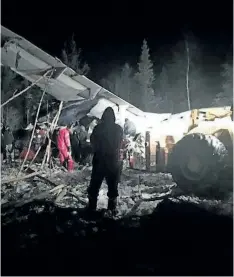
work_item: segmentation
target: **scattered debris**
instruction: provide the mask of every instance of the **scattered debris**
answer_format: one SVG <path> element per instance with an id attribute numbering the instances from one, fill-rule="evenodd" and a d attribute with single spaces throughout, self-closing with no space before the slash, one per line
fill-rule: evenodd
<path id="1" fill-rule="evenodd" d="M 129 170 L 125 171 L 119 186 L 118 213 L 115 217 L 110 217 L 105 213 L 108 201 L 107 194 L 107 186 L 104 181 L 99 194 L 97 213 L 92 217 L 87 216 L 84 211 L 88 201 L 87 196 L 87 188 L 89 184 L 91 172 L 91 167 L 77 167 L 73 173 L 63 172 L 61 168 L 55 166 L 50 176 L 50 169 L 45 165 L 40 175 L 36 174 L 30 178 L 19 180 L 13 186 L 10 182 L 2 184 L 1 194 L 3 251 L 6 260 L 10 255 L 14 262 L 19 264 L 27 250 L 27 260 L 34 265 L 38 256 L 51 260 L 55 264 L 62 263 L 65 267 L 60 274 L 66 272 L 74 276 L 74 272 L 95 274 L 104 273 L 102 263 L 110 258 L 108 253 L 116 254 L 121 249 L 121 256 L 113 258 L 112 262 L 118 261 L 119 275 L 129 272 L 122 269 L 128 267 L 131 276 L 136 270 L 141 270 L 142 274 L 163 273 L 170 275 L 170 271 L 165 270 L 165 262 L 168 252 L 164 252 L 164 246 L 169 250 L 173 258 L 169 258 L 169 263 L 173 265 L 174 272 L 181 273 L 181 267 L 174 263 L 181 247 L 190 259 L 185 261 L 189 268 L 193 267 L 190 261 L 197 261 L 194 257 L 194 250 L 188 255 L 188 249 L 177 241 L 178 237 L 185 239 L 188 231 L 195 233 L 190 237 L 190 241 L 200 229 L 209 228 L 220 235 L 216 227 L 222 225 L 222 229 L 229 230 L 228 220 L 232 221 L 232 197 L 225 202 L 221 201 L 201 199 L 197 197 L 183 195 L 179 190 L 169 174 L 151 174 L 144 172 Z M 2 171 L 2 181 L 17 174 L 17 169 L 5 167 Z M 49 272 L 49 275 L 57 275 L 58 271 L 56 266 L 48 265 L 50 272 L 43 265 L 41 274 Z M 221 217 L 213 227 L 209 227 L 210 213 Z M 34 171 L 38 173 L 41 164 L 34 164 L 24 172 L 28 175 Z M 94 268 L 90 271 L 87 262 L 91 260 L 97 262 Z M 196 246 L 199 251 L 204 244 L 197 242 L 192 249 Z M 152 261 L 151 252 L 158 248 L 160 255 L 156 252 Z M 220 247 L 225 250 L 230 241 L 225 242 Z M 23 267 L 20 272 L 27 273 L 33 272 Z M 206 243 L 212 236 L 206 237 L 206 233 L 200 237 L 204 237 Z M 94 250 L 95 258 L 90 257 Z M 71 266 L 78 263 L 79 267 Z M 217 251 L 210 251 L 216 255 Z M 202 228 L 201 223 L 207 227 Z M 100 255 L 95 255 L 99 250 Z M 72 253 L 77 253 L 73 258 Z M 227 215 L 227 219 L 221 219 Z M 192 227 L 197 223 L 198 227 Z M 211 231 L 206 231 L 209 235 Z M 231 237 L 228 232 L 227 237 Z"/>
<path id="2" fill-rule="evenodd" d="M 27 167 L 26 171 L 22 177 L 7 179 L 17 174 L 15 168 L 5 168 L 2 172 L 2 180 L 1 203 L 3 211 L 7 207 L 19 207 L 27 203 L 32 202 L 36 199 L 52 198 L 55 204 L 61 207 L 68 208 L 84 208 L 87 204 L 87 188 L 91 177 L 91 167 L 76 167 L 75 171 L 71 173 L 64 173 L 60 167 L 54 167 L 52 175 L 47 165 L 41 172 L 40 164 L 34 163 L 31 167 Z M 119 192 L 118 205 L 119 217 L 150 214 L 161 201 L 169 198 L 175 201 L 188 201 L 195 204 L 209 207 L 214 206 L 221 205 L 222 201 L 209 200 L 201 199 L 196 197 L 183 195 L 174 182 L 170 174 L 156 173 L 137 172 L 128 169 L 123 173 L 121 181 L 119 185 Z M 107 184 L 104 182 L 99 193 L 98 204 L 98 210 L 106 209 L 108 201 L 107 192 Z M 231 201 L 228 206 L 232 205 Z M 228 205 L 225 201 L 226 207 Z"/>
<path id="3" fill-rule="evenodd" d="M 30 178 L 40 174 L 40 172 L 33 172 L 33 173 L 19 177 L 14 178 L 10 179 L 5 179 L 1 180 L 1 184 L 11 183 L 18 182 L 18 181 Z"/>

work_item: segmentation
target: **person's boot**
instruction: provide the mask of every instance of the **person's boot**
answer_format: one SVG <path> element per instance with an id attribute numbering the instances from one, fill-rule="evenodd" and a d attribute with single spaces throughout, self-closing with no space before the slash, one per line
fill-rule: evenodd
<path id="1" fill-rule="evenodd" d="M 86 206 L 85 211 L 87 211 L 89 213 L 94 213 L 96 211 L 97 205 L 97 197 L 93 198 L 95 197 L 88 197 L 89 201 L 88 202 L 87 208 Z"/>
<path id="2" fill-rule="evenodd" d="M 66 159 L 62 164 L 63 167 L 68 170 L 68 161 Z"/>
<path id="3" fill-rule="evenodd" d="M 112 216 L 116 216 L 117 214 L 117 198 L 109 198 L 108 203 L 107 211 L 107 215 Z"/>
<path id="4" fill-rule="evenodd" d="M 8 156 L 6 159 L 6 165 L 9 166 L 10 166 L 10 160 Z"/>
<path id="5" fill-rule="evenodd" d="M 74 164 L 73 160 L 68 160 L 68 166 L 67 164 L 68 167 L 67 168 L 68 172 L 72 172 L 74 169 Z"/>
<path id="6" fill-rule="evenodd" d="M 8 167 L 12 167 L 13 163 L 12 165 L 12 161 L 10 157 L 8 165 L 10 166 Z"/>

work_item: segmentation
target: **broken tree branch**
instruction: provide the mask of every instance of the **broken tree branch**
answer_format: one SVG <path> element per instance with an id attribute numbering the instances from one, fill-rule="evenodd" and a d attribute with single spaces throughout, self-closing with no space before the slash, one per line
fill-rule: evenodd
<path id="1" fill-rule="evenodd" d="M 50 72 L 53 72 L 53 70 L 51 69 L 47 71 L 44 75 L 39 78 L 29 86 L 20 92 L 16 94 L 15 94 L 5 102 L 2 105 L 1 103 L 1 108 L 3 107 L 16 98 L 21 95 L 25 92 L 27 91 L 34 86 L 41 80 L 47 76 Z"/>
<path id="2" fill-rule="evenodd" d="M 36 127 L 36 126 L 38 119 L 39 114 L 43 99 L 46 92 L 47 86 L 48 85 L 46 85 L 43 91 L 38 107 L 35 120 L 34 123 L 34 124 L 30 140 L 28 147 L 27 152 L 25 156 L 24 160 L 21 166 L 20 170 L 18 174 L 18 176 L 21 172 L 27 159 L 29 152 L 30 151 L 33 139 Z M 49 77 L 49 79 L 50 79 L 53 73 L 53 71 L 51 71 L 51 73 Z"/>
<path id="3" fill-rule="evenodd" d="M 53 133 L 57 125 L 57 123 L 59 119 L 62 109 L 63 105 L 63 101 L 61 101 L 59 107 L 58 111 L 55 116 L 51 124 L 49 132 L 50 132 L 50 136 L 52 136 Z M 44 157 L 42 162 L 41 169 L 44 167 L 45 162 L 49 162 L 50 155 L 51 149 L 51 137 L 50 138 L 49 136 L 49 141 L 46 149 Z"/>
<path id="4" fill-rule="evenodd" d="M 31 166 L 38 155 L 41 149 L 41 146 L 40 146 L 37 151 L 32 160 L 28 166 L 29 168 Z"/>
<path id="5" fill-rule="evenodd" d="M 139 200 L 136 201 L 136 202 L 131 209 L 125 216 L 125 218 L 128 218 L 134 215 L 141 204 L 141 203 L 145 202 L 149 202 L 153 201 L 169 199 L 171 196 L 172 198 L 172 191 L 169 191 L 168 193 L 156 196 L 154 196 L 149 198 L 145 198 L 141 195 Z M 177 197 L 181 194 L 178 193 L 178 194 L 173 195 L 173 197 Z"/>
<path id="6" fill-rule="evenodd" d="M 62 190 L 58 195 L 55 201 L 56 202 L 60 202 L 62 199 L 67 193 L 67 188 L 66 187 L 62 189 Z"/>
<path id="7" fill-rule="evenodd" d="M 29 199 L 18 201 L 16 201 L 4 204 L 1 207 L 2 209 L 7 208 L 15 208 L 20 207 L 24 205 L 32 202 L 36 200 L 40 200 L 45 198 L 49 196 L 52 193 L 63 188 L 66 185 L 59 185 L 52 189 L 51 189 L 48 191 L 43 192 Z"/>
<path id="8" fill-rule="evenodd" d="M 43 98 L 44 98 L 45 92 L 45 88 L 42 95 L 42 96 L 39 103 L 37 112 L 33 128 L 31 136 L 27 150 L 27 152 L 25 156 L 19 172 L 18 175 L 20 174 L 23 168 L 29 154 L 29 152 L 31 148 L 32 143 L 34 136 L 35 131 L 38 118 L 39 113 Z"/>
<path id="9" fill-rule="evenodd" d="M 40 179 L 41 179 L 47 183 L 48 183 L 53 186 L 54 186 L 54 187 L 58 185 L 52 181 L 44 176 L 43 176 L 39 174 L 35 176 Z M 35 172 L 32 168 L 28 167 L 26 170 L 26 172 L 32 173 Z"/>
<path id="10" fill-rule="evenodd" d="M 84 205 L 87 205 L 88 201 L 86 201 L 83 199 L 78 195 L 73 192 L 69 191 L 67 191 L 68 195 L 70 195 L 77 199 L 78 201 L 79 202 Z"/>
<path id="11" fill-rule="evenodd" d="M 4 184 L 14 182 L 18 182 L 18 181 L 33 177 L 40 174 L 38 173 L 40 172 L 33 172 L 33 173 L 23 176 L 10 179 L 2 180 L 1 179 L 1 184 Z"/>

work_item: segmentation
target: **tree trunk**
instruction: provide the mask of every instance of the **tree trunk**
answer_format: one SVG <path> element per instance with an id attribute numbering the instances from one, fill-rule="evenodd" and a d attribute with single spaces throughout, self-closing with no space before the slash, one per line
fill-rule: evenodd
<path id="1" fill-rule="evenodd" d="M 190 94 L 189 85 L 189 76 L 190 66 L 190 62 L 189 47 L 187 39 L 185 39 L 185 44 L 187 56 L 187 62 L 186 77 L 186 84 L 187 98 L 188 106 L 188 110 L 191 110 Z"/>

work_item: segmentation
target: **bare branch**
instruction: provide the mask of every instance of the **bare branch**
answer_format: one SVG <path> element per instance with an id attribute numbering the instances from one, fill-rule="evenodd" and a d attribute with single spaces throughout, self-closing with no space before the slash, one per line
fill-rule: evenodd
<path id="1" fill-rule="evenodd" d="M 37 113 L 35 118 L 34 125 L 31 136 L 30 143 L 29 141 L 28 149 L 23 162 L 21 166 L 20 170 L 18 174 L 19 175 L 23 168 L 28 156 L 31 146 L 33 140 L 34 134 L 36 127 L 41 106 L 45 93 L 46 93 L 47 85 L 46 85 L 44 89 L 38 106 Z M 49 78 L 51 78 L 53 73 L 53 71 L 51 71 L 51 74 Z"/>
<path id="2" fill-rule="evenodd" d="M 53 70 L 51 69 L 47 71 L 44 75 L 39 78 L 29 86 L 20 92 L 14 95 L 5 102 L 2 105 L 1 103 L 1 108 L 3 107 L 10 102 L 16 98 L 21 95 L 25 92 L 27 91 L 34 86 L 41 80 L 45 77 L 51 72 L 53 72 Z"/>
<path id="3" fill-rule="evenodd" d="M 50 132 L 52 135 L 57 125 L 57 123 L 59 119 L 62 109 L 63 105 L 63 101 L 61 101 L 59 107 L 58 111 L 55 116 L 51 124 L 49 132 Z M 51 140 L 49 137 L 49 140 L 45 153 L 41 166 L 41 170 L 43 168 L 46 161 L 49 161 L 50 155 L 51 144 Z"/>
<path id="4" fill-rule="evenodd" d="M 78 49 L 76 42 L 74 38 L 74 34 L 73 34 L 70 41 L 64 43 L 64 48 L 62 51 L 62 59 L 65 64 L 70 67 L 79 74 L 82 75 L 87 75 L 90 69 L 87 63 L 82 61 L 81 53 L 82 51 L 79 47 Z"/>
<path id="5" fill-rule="evenodd" d="M 9 183 L 16 182 L 29 178 L 34 177 L 39 174 L 41 173 L 37 171 L 38 172 L 34 172 L 24 176 L 13 178 L 11 179 L 1 180 L 1 184 L 5 184 Z"/>

